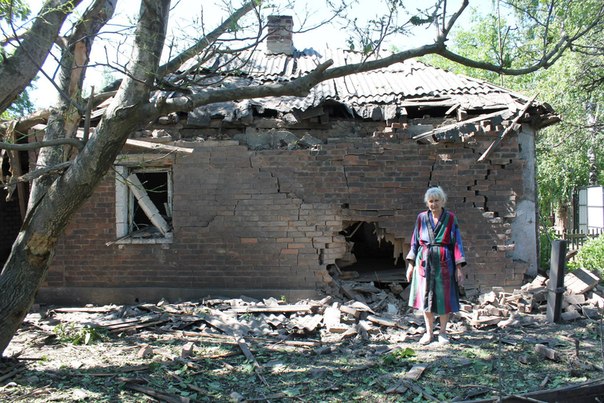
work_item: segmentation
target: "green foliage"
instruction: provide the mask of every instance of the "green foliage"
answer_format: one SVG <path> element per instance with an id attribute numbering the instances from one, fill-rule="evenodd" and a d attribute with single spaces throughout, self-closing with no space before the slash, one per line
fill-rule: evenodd
<path id="1" fill-rule="evenodd" d="M 57 336 L 60 342 L 66 343 L 70 343 L 74 345 L 87 345 L 99 341 L 107 340 L 106 334 L 100 329 L 86 325 L 82 327 L 78 327 L 71 323 L 67 325 L 63 324 L 56 325 L 53 329 L 53 331 Z"/>
<path id="2" fill-rule="evenodd" d="M 604 172 L 604 145 L 601 130 L 593 130 L 588 124 L 590 117 L 587 108 L 588 103 L 599 105 L 598 123 L 604 120 L 604 64 L 604 30 L 596 29 L 569 50 L 551 66 L 526 75 L 514 76 L 500 76 L 495 72 L 473 69 L 435 56 L 423 58 L 429 64 L 496 84 L 529 96 L 537 93 L 539 102 L 547 102 L 562 119 L 562 123 L 541 130 L 537 138 L 537 178 L 540 214 L 547 216 L 554 214 L 560 207 L 569 205 L 576 190 L 588 184 L 589 178 L 588 149 L 592 148 L 595 152 L 598 172 Z M 448 47 L 453 51 L 468 58 L 508 68 L 519 68 L 539 60 L 542 54 L 553 49 L 562 34 L 574 35 L 596 12 L 602 1 L 590 0 L 579 2 L 558 2 L 553 10 L 548 9 L 549 2 L 538 0 L 510 0 L 511 11 L 481 15 L 476 12 L 472 13 L 472 24 L 454 32 Z M 547 25 L 537 23 L 537 18 L 543 19 L 549 16 Z"/>
<path id="3" fill-rule="evenodd" d="M 434 22 L 434 18 L 431 16 L 424 17 L 416 15 L 414 15 L 409 20 L 411 24 L 415 26 L 419 26 L 427 24 L 430 24 Z"/>
<path id="4" fill-rule="evenodd" d="M 26 18 L 30 14 L 30 10 L 27 4 L 25 4 L 23 0 L 0 0 L 0 28 L 2 31 L 2 46 L 0 50 L 0 63 L 3 63 L 8 54 L 12 52 L 12 47 L 7 45 L 14 39 L 12 33 L 13 29 L 9 26 L 15 26 Z"/>
<path id="5" fill-rule="evenodd" d="M 34 112 L 35 108 L 33 103 L 30 98 L 30 89 L 28 88 L 19 95 L 18 97 L 11 105 L 2 115 L 1 118 L 6 120 L 13 119 L 25 116 Z"/>
<path id="6" fill-rule="evenodd" d="M 539 267 L 544 270 L 550 269 L 549 268 L 551 256 L 551 247 L 552 241 L 556 239 L 555 231 L 553 227 L 547 227 L 541 226 L 539 230 Z"/>
<path id="7" fill-rule="evenodd" d="M 588 239 L 579 250 L 578 254 L 573 260 L 566 265 L 570 271 L 581 268 L 591 271 L 601 278 L 604 278 L 604 236 L 600 236 Z"/>
<path id="8" fill-rule="evenodd" d="M 411 348 L 407 347 L 406 348 L 402 348 L 394 350 L 390 353 L 383 356 L 383 361 L 384 365 L 394 365 L 408 359 L 416 356 L 416 351 Z"/>
<path id="9" fill-rule="evenodd" d="M 28 4 L 22 0 L 0 0 L 0 20 L 23 20 L 29 15 L 30 11 Z"/>

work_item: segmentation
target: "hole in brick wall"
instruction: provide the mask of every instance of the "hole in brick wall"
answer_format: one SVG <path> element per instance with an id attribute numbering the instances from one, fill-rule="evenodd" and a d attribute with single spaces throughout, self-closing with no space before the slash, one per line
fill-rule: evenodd
<path id="1" fill-rule="evenodd" d="M 363 222 L 353 222 L 340 233 L 346 237 L 349 244 L 349 253 L 341 259 L 337 259 L 336 263 L 342 272 L 358 272 L 359 276 L 375 276 L 375 273 L 390 271 L 394 274 L 399 274 L 402 276 L 404 265 L 404 257 L 400 255 L 395 265 L 394 252 L 394 244 L 379 237 L 374 223 L 361 221 Z"/>

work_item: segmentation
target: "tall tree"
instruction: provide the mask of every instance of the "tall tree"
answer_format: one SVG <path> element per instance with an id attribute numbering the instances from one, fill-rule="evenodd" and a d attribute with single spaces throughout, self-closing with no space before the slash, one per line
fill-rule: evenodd
<path id="1" fill-rule="evenodd" d="M 365 47 L 369 57 L 363 63 L 334 67 L 332 61 L 326 61 L 308 74 L 288 82 L 240 88 L 210 88 L 197 94 L 190 94 L 175 87 L 177 82 L 168 77 L 193 55 L 209 56 L 214 52 L 222 51 L 226 57 L 237 57 L 233 39 L 245 39 L 241 46 L 256 46 L 266 34 L 263 14 L 264 4 L 257 0 L 252 0 L 231 11 L 230 16 L 215 29 L 204 34 L 188 47 L 161 64 L 166 48 L 166 35 L 170 9 L 170 0 L 142 0 L 132 44 L 132 52 L 128 62 L 119 66 L 124 75 L 118 89 L 93 133 L 86 142 L 74 138 L 74 128 L 85 112 L 86 100 L 81 98 L 82 84 L 94 36 L 110 17 L 118 0 L 94 0 L 71 30 L 72 34 L 58 38 L 60 24 L 79 2 L 54 0 L 48 1 L 29 30 L 37 32 L 39 25 L 51 25 L 54 29 L 43 32 L 49 38 L 39 39 L 34 47 L 25 39 L 9 61 L 11 65 L 18 65 L 27 71 L 40 66 L 52 43 L 62 42 L 61 78 L 56 84 L 63 98 L 51 111 L 44 141 L 34 146 L 46 148 L 40 160 L 45 164 L 35 182 L 24 222 L 0 277 L 0 352 L 5 349 L 33 302 L 35 294 L 46 274 L 58 240 L 73 214 L 87 200 L 112 164 L 130 134 L 156 118 L 174 112 L 190 111 L 197 107 L 217 102 L 271 96 L 306 96 L 312 87 L 322 81 L 388 66 L 408 59 L 431 54 L 437 54 L 454 62 L 502 74 L 522 75 L 549 66 L 587 32 L 601 21 L 603 14 L 602 8 L 572 30 L 544 40 L 541 54 L 523 64 L 506 64 L 496 61 L 477 60 L 454 52 L 446 45 L 451 31 L 469 4 L 468 0 L 461 1 L 456 9 L 447 9 L 448 1 L 438 0 L 399 26 L 392 17 L 405 3 L 401 0 L 389 0 L 389 15 L 382 19 L 373 21 L 373 29 L 366 30 L 368 43 L 379 44 L 390 34 L 403 31 L 403 27 L 425 24 L 433 24 L 439 31 L 434 42 L 379 58 L 377 46 Z M 13 68 L 14 81 L 9 71 L 0 69 L 5 103 L 0 105 L 0 110 L 4 110 L 27 83 Z M 6 133 L 27 128 L 33 120 L 1 125 Z M 246 14 L 255 25 L 255 34 L 248 36 L 240 34 Z M 170 88 L 176 95 L 168 99 L 152 95 L 160 88 Z M 20 146 L 3 143 L 1 148 L 15 150 Z M 39 55 L 35 64 L 30 61 L 33 54 Z M 68 147 L 76 147 L 78 153 L 69 152 Z M 229 42 L 219 41 L 223 36 L 229 36 Z"/>
<path id="2" fill-rule="evenodd" d="M 601 85 L 604 80 L 604 25 L 599 23 L 577 41 L 551 67 L 520 76 L 507 76 L 458 64 L 433 56 L 428 60 L 433 64 L 529 94 L 539 93 L 539 99 L 552 105 L 563 120 L 563 124 L 547 128 L 540 132 L 537 142 L 539 209 L 543 224 L 547 226 L 555 223 L 561 229 L 567 227 L 573 195 L 578 188 L 589 184 L 589 171 L 601 173 L 604 166 L 604 143 L 602 139 L 604 116 L 604 89 Z M 494 60 L 505 66 L 526 63 L 539 57 L 541 45 L 550 38 L 566 35 L 581 27 L 586 20 L 601 9 L 601 2 L 592 0 L 577 2 L 519 0 L 507 1 L 502 0 L 495 2 L 492 10 L 485 15 L 474 12 L 471 25 L 452 34 L 451 47 L 456 52 L 484 61 Z"/>

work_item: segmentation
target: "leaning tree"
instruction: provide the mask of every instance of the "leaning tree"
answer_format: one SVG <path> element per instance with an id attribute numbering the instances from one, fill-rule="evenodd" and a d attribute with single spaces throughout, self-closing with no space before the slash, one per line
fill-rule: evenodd
<path id="1" fill-rule="evenodd" d="M 198 107 L 218 102 L 272 96 L 306 96 L 311 88 L 322 81 L 381 68 L 412 58 L 433 54 L 461 64 L 502 74 L 521 75 L 551 66 L 568 49 L 602 21 L 604 5 L 596 5 L 588 18 L 571 32 L 550 32 L 548 23 L 565 15 L 556 13 L 564 2 L 545 0 L 533 2 L 547 12 L 534 24 L 533 36 L 541 38 L 539 46 L 525 49 L 533 55 L 524 65 L 472 59 L 447 48 L 448 36 L 469 4 L 469 0 L 459 0 L 457 8 L 450 10 L 446 0 L 436 0 L 421 10 L 407 10 L 404 0 L 387 0 L 388 14 L 371 21 L 365 29 L 354 26 L 367 56 L 362 63 L 336 67 L 329 59 L 306 75 L 287 82 L 239 88 L 209 88 L 193 95 L 176 87 L 176 82 L 170 78 L 184 62 L 196 55 L 210 55 L 218 51 L 226 55 L 237 53 L 237 38 L 245 48 L 256 46 L 267 33 L 264 23 L 268 5 L 260 0 L 252 0 L 230 10 L 227 18 L 213 30 L 205 31 L 185 49 L 177 52 L 166 35 L 171 8 L 170 0 L 141 0 L 129 58 L 123 63 L 104 63 L 122 73 L 121 81 L 97 126 L 80 140 L 75 133 L 92 105 L 104 94 L 82 98 L 83 84 L 97 35 L 112 17 L 118 0 L 88 0 L 88 8 L 72 20 L 80 0 L 47 0 L 26 33 L 4 39 L 16 49 L 6 56 L 0 66 L 0 112 L 4 111 L 34 78 L 53 46 L 60 46 L 59 73 L 53 83 L 61 97 L 51 109 L 22 119 L 0 123 L 1 149 L 10 155 L 21 149 L 35 147 L 40 149 L 36 169 L 23 176 L 13 175 L 7 186 L 26 180 L 31 181 L 31 189 L 22 226 L 0 275 L 0 352 L 4 351 L 33 303 L 36 292 L 45 278 L 58 240 L 73 215 L 91 195 L 112 164 L 130 134 L 160 116 L 175 112 L 186 112 Z M 437 33 L 433 42 L 382 57 L 379 51 L 388 35 L 404 33 L 416 26 L 432 26 Z M 42 119 L 47 123 L 43 141 L 16 145 L 14 140 Z M 163 89 L 170 89 L 174 95 L 168 98 L 155 95 Z M 2 17 L 13 27 L 10 6 Z M 393 18 L 405 11 L 413 12 L 402 21 Z M 255 28 L 250 35 L 243 34 L 244 28 Z M 345 9 L 334 10 L 334 15 L 340 15 Z M 74 25 L 65 30 L 66 22 Z"/>

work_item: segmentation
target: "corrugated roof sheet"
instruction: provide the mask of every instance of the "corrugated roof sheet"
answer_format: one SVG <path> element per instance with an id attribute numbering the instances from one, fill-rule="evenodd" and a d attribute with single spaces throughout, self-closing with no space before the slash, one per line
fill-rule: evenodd
<path id="1" fill-rule="evenodd" d="M 402 63 L 397 63 L 385 68 L 326 81 L 316 85 L 306 97 L 287 97 L 254 99 L 252 104 L 284 112 L 295 109 L 304 110 L 318 105 L 327 100 L 334 100 L 354 109 L 360 116 L 367 116 L 367 110 L 380 105 L 398 105 L 402 107 L 411 102 L 426 102 L 425 98 L 435 101 L 442 101 L 443 106 L 460 104 L 463 109 L 492 109 L 513 107 L 526 101 L 524 97 L 480 80 L 452 73 L 415 60 L 407 60 Z M 274 82 L 287 81 L 303 76 L 316 68 L 316 66 L 330 59 L 334 60 L 334 67 L 363 62 L 363 55 L 343 50 L 326 50 L 321 53 L 309 48 L 303 51 L 297 51 L 291 56 L 280 54 L 268 54 L 261 50 L 243 52 L 231 60 L 223 58 L 220 62 L 225 67 L 219 71 L 231 76 L 220 85 L 228 86 L 259 85 Z M 196 60 L 191 60 L 182 66 L 181 72 L 196 67 Z M 388 119 L 394 117 L 389 115 L 397 113 L 391 109 L 384 117 Z M 250 102 L 234 107 L 238 109 L 249 107 Z M 206 67 L 215 65 L 216 60 L 212 60 Z"/>

